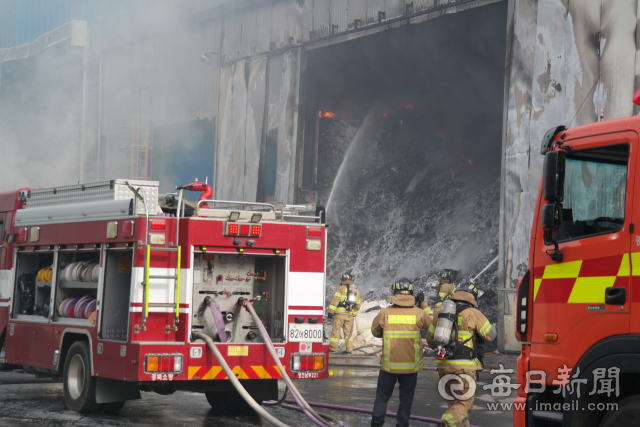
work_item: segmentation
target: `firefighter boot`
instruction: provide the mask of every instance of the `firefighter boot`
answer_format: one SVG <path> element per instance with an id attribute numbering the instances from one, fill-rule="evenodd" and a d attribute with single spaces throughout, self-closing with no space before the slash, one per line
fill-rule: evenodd
<path id="1" fill-rule="evenodd" d="M 376 423 L 373 421 L 371 421 L 371 427 L 383 427 L 384 424 L 380 424 Z"/>

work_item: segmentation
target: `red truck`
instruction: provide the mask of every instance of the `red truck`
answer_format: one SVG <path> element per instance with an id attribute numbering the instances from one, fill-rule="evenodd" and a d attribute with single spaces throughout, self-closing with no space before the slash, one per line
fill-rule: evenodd
<path id="1" fill-rule="evenodd" d="M 282 365 L 291 378 L 327 378 L 328 345 L 323 345 L 326 239 L 323 211 L 312 206 L 215 201 L 210 199 L 210 187 L 200 182 L 185 188 L 205 191 L 194 209 L 186 209 L 182 193 L 158 196 L 158 182 L 115 180 L 53 188 L 24 189 L 0 193 L 0 363 L 21 365 L 26 372 L 63 379 L 65 402 L 70 409 L 84 413 L 106 408 L 117 411 L 129 400 L 140 398 L 140 391 L 153 391 L 168 395 L 179 389 L 205 393 L 212 406 L 225 406 L 243 403 L 208 346 L 195 335 L 205 329 L 204 305 L 217 306 L 217 348 L 242 385 L 257 402 L 277 398 L 277 379 L 283 376 L 246 304 L 250 303 L 269 335 Z"/>
<path id="2" fill-rule="evenodd" d="M 545 156 L 541 181 L 532 227 L 528 270 L 518 284 L 516 304 L 516 332 L 523 344 L 518 361 L 518 389 L 513 411 L 515 427 L 561 426 L 600 427 L 640 425 L 640 174 L 637 170 L 640 127 L 640 117 L 635 117 L 601 122 L 569 129 L 562 126 L 549 130 L 542 141 L 541 154 Z"/>

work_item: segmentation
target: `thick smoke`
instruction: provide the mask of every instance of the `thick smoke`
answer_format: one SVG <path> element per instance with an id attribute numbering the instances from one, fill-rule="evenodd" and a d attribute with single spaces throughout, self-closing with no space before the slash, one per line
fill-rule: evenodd
<path id="1" fill-rule="evenodd" d="M 400 276 L 415 278 L 439 268 L 454 268 L 466 275 L 476 273 L 498 254 L 498 236 L 506 6 L 498 4 L 442 17 L 427 23 L 405 27 L 313 52 L 309 57 L 310 90 L 315 93 L 323 117 L 320 121 L 318 175 L 318 203 L 328 207 L 329 238 L 328 255 L 329 282 L 344 270 L 353 270 L 359 277 L 361 291 L 376 290 Z"/>
<path id="2" fill-rule="evenodd" d="M 130 114 L 141 114 L 139 84 L 146 81 L 156 101 L 162 89 L 153 82 L 185 79 L 178 71 L 185 68 L 185 61 L 178 57 L 163 55 L 162 80 L 149 68 L 150 60 L 154 61 L 155 44 L 166 45 L 173 39 L 193 44 L 193 16 L 203 9 L 214 7 L 222 1 L 208 3 L 192 0 L 178 2 L 171 0 L 115 0 L 95 5 L 89 23 L 89 46 L 86 63 L 87 84 L 84 93 L 85 48 L 71 45 L 68 40 L 34 54 L 28 58 L 0 63 L 0 154 L 4 164 L 0 169 L 0 191 L 28 187 L 42 187 L 75 184 L 82 178 L 85 183 L 97 179 L 130 178 L 130 152 L 124 149 L 125 142 L 120 141 L 121 117 Z M 173 116 L 183 117 L 172 102 L 155 102 L 150 116 L 170 117 L 161 123 L 158 129 L 174 137 L 157 137 L 152 179 L 164 181 L 181 181 L 195 173 L 186 166 L 179 178 L 174 179 L 169 172 L 174 168 L 172 162 L 178 147 L 173 147 L 179 139 L 184 154 L 197 141 L 204 141 L 203 131 L 213 142 L 213 128 L 209 123 L 184 126 L 178 130 L 166 128 Z M 212 49 L 195 49 L 193 62 L 211 77 L 213 67 L 201 63 L 199 57 Z M 127 80 L 119 88 L 109 87 L 109 82 Z M 211 159 L 204 175 L 212 175 L 213 163 Z M 103 58 L 102 73 L 102 94 L 100 94 L 100 62 Z M 177 156 L 186 164 L 190 161 Z M 101 140 L 97 131 L 101 126 Z"/>

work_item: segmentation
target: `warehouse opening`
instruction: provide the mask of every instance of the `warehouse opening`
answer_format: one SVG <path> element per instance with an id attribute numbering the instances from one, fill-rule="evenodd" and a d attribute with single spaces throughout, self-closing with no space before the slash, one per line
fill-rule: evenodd
<path id="1" fill-rule="evenodd" d="M 353 268 L 369 286 L 385 283 L 397 275 L 418 275 L 427 267 L 449 267 L 471 270 L 488 252 L 495 251 L 497 256 L 507 10 L 507 2 L 501 2 L 456 13 L 447 14 L 419 24 L 406 25 L 349 41 L 308 51 L 303 80 L 304 130 L 302 181 L 298 202 L 314 201 L 327 208 L 327 220 L 331 228 L 328 261 L 329 274 L 334 276 L 343 270 Z"/>

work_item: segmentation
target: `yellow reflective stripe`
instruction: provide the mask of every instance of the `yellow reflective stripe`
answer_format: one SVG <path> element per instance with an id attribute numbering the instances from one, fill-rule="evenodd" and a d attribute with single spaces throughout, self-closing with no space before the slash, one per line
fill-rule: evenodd
<path id="1" fill-rule="evenodd" d="M 600 277 L 581 277 L 577 278 L 567 302 L 570 303 L 605 303 L 605 291 L 607 287 L 612 287 L 616 279 L 615 276 L 604 276 Z"/>
<path id="2" fill-rule="evenodd" d="M 634 252 L 632 253 L 631 254 L 632 274 L 634 276 L 640 276 L 640 252 Z"/>
<path id="3" fill-rule="evenodd" d="M 412 315 L 389 315 L 387 319 L 389 324 L 400 324 L 415 325 L 416 323 L 416 316 Z"/>
<path id="4" fill-rule="evenodd" d="M 465 331 L 460 331 L 458 332 L 458 336 L 459 338 L 463 338 L 465 339 L 471 337 L 473 334 L 471 332 Z"/>
<path id="5" fill-rule="evenodd" d="M 534 302 L 535 300 L 542 281 L 542 279 L 534 279 Z"/>
<path id="6" fill-rule="evenodd" d="M 351 336 L 349 339 L 350 343 L 351 342 L 353 341 L 353 337 Z"/>
<path id="7" fill-rule="evenodd" d="M 338 307 L 333 310 L 335 311 L 343 313 L 349 312 L 346 308 L 342 307 Z"/>
<path id="8" fill-rule="evenodd" d="M 446 292 L 439 292 L 439 294 L 438 294 L 440 298 L 444 298 L 449 294 Z"/>
<path id="9" fill-rule="evenodd" d="M 420 331 L 390 331 L 384 330 L 383 333 L 385 337 L 394 338 L 413 338 L 417 336 L 420 336 Z"/>
<path id="10" fill-rule="evenodd" d="M 629 256 L 626 252 L 623 256 L 619 270 L 617 276 L 620 277 L 628 277 L 631 275 L 629 259 Z"/>
<path id="11" fill-rule="evenodd" d="M 436 359 L 436 363 L 439 364 L 452 364 L 470 366 L 478 366 L 482 364 L 476 359 L 472 360 L 446 360 Z"/>
<path id="12" fill-rule="evenodd" d="M 435 334 L 435 332 L 436 328 L 434 324 L 431 324 L 429 327 L 429 333 L 434 334 Z"/>
<path id="13" fill-rule="evenodd" d="M 457 427 L 457 426 L 453 417 L 451 414 L 446 414 L 446 413 L 441 417 L 441 421 L 445 423 L 448 427 Z"/>
<path id="14" fill-rule="evenodd" d="M 334 293 L 334 296 L 343 297 L 347 296 L 342 294 L 341 294 L 338 292 Z"/>
<path id="15" fill-rule="evenodd" d="M 332 305 L 330 305 L 329 308 L 329 310 L 336 310 L 337 308 L 336 306 Z"/>
<path id="16" fill-rule="evenodd" d="M 330 341 L 333 342 L 339 342 L 339 338 L 330 338 Z"/>
<path id="17" fill-rule="evenodd" d="M 361 300 L 360 299 L 356 299 L 356 304 L 360 304 L 361 302 Z"/>
<path id="18" fill-rule="evenodd" d="M 389 369 L 404 370 L 419 370 L 425 365 L 423 360 L 419 362 L 411 363 L 388 362 L 385 360 L 381 360 L 381 366 Z"/>
<path id="19" fill-rule="evenodd" d="M 492 327 L 489 321 L 486 321 L 482 328 L 480 329 L 479 333 L 484 337 L 486 337 L 489 333 L 491 331 Z"/>
<path id="20" fill-rule="evenodd" d="M 383 333 L 382 334 L 382 330 L 377 330 L 372 327 L 371 330 L 372 334 L 376 337 L 381 337 Z"/>
<path id="21" fill-rule="evenodd" d="M 550 279 L 573 278 L 577 278 L 579 274 L 583 260 L 578 261 L 568 262 L 564 263 L 556 264 L 546 266 L 543 275 L 543 279 Z"/>

